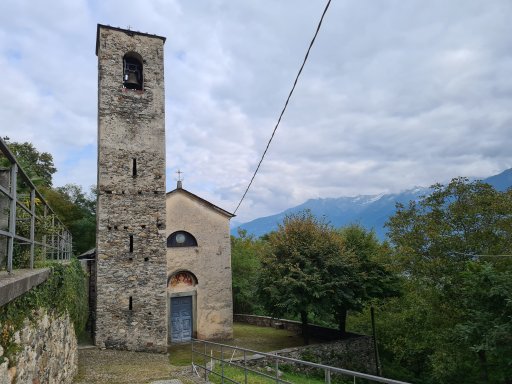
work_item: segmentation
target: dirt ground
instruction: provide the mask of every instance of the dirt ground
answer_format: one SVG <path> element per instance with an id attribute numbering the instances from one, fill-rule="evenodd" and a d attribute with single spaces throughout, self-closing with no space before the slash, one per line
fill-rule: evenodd
<path id="1" fill-rule="evenodd" d="M 170 365 L 168 355 L 137 352 L 110 350 L 103 350 L 93 347 L 79 348 L 79 369 L 74 381 L 77 384 L 97 384 L 101 383 L 118 384 L 138 384 L 149 383 L 159 380 L 179 379 L 184 384 L 203 383 L 192 375 L 189 367 L 180 367 Z"/>
<path id="2" fill-rule="evenodd" d="M 79 368 L 74 383 L 79 384 L 97 384 L 101 383 L 118 384 L 145 384 L 160 380 L 178 379 L 184 384 L 205 383 L 191 373 L 191 344 L 178 345 L 170 346 L 169 351 L 170 355 L 112 350 L 101 350 L 93 346 L 90 338 L 85 336 L 80 339 L 79 354 Z M 234 339 L 225 342 L 229 344 L 264 352 L 303 345 L 303 341 L 301 337 L 285 330 L 234 323 Z"/>

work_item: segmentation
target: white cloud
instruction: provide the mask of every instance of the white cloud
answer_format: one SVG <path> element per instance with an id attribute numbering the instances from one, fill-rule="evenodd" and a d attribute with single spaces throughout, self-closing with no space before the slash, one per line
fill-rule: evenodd
<path id="1" fill-rule="evenodd" d="M 284 118 L 252 188 L 238 213 L 239 222 L 277 212 L 310 198 L 388 192 L 449 179 L 457 175 L 486 176 L 512 166 L 510 125 L 512 121 L 512 41 L 508 38 L 512 7 L 510 1 L 397 1 L 365 2 L 349 0 L 333 2 Z M 206 2 L 151 0 L 140 2 L 86 0 L 76 1 L 53 0 L 41 3 L 24 0 L 6 0 L 0 6 L 0 63 L 3 78 L 0 103 L 1 133 L 18 141 L 31 140 L 39 149 L 53 153 L 59 171 L 54 183 L 77 182 L 87 188 L 95 179 L 96 109 L 97 65 L 94 51 L 97 22 L 166 36 L 165 56 L 166 94 L 166 118 L 168 187 L 173 188 L 177 168 L 185 172 L 185 187 L 230 211 L 234 209 L 249 181 L 268 140 L 323 9 L 324 2 L 302 0 L 281 2 L 259 1 L 230 2 L 221 0 Z"/>

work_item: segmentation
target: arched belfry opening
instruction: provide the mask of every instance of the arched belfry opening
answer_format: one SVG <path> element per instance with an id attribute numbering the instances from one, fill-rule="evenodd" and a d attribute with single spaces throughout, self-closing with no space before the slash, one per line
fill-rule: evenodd
<path id="1" fill-rule="evenodd" d="M 123 86 L 128 89 L 139 90 L 143 90 L 143 61 L 142 57 L 138 54 L 134 52 L 130 52 L 125 54 L 123 58 Z"/>

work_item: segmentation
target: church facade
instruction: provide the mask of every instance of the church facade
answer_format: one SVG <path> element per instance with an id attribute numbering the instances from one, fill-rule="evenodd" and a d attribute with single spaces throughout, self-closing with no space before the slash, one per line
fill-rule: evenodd
<path id="1" fill-rule="evenodd" d="M 232 324 L 233 313 L 232 300 L 231 247 L 229 225 L 229 220 L 234 215 L 183 189 L 179 180 L 177 188 L 166 194 L 167 269 L 168 280 L 167 289 L 170 309 L 169 342 L 182 342 L 194 337 L 200 339 L 229 339 L 233 337 Z"/>
<path id="2" fill-rule="evenodd" d="M 229 221 L 231 214 L 181 188 L 165 194 L 165 115 L 163 49 L 165 37 L 102 25 L 98 25 L 97 32 L 96 53 L 98 57 L 98 158 L 97 237 L 94 272 L 91 280 L 95 297 L 92 319 L 95 344 L 101 347 L 132 350 L 165 352 L 169 342 L 182 342 L 194 337 L 205 339 L 230 338 L 232 334 L 232 311 Z"/>

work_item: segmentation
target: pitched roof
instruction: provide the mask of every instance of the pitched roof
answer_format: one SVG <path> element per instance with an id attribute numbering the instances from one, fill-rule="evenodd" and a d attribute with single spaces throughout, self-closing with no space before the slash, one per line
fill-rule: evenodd
<path id="1" fill-rule="evenodd" d="M 237 216 L 225 210 L 194 194 L 181 187 L 178 187 L 178 188 L 166 193 L 166 197 L 177 193 L 182 193 L 201 204 L 229 218 L 231 218 L 235 216 Z"/>

